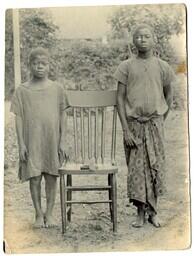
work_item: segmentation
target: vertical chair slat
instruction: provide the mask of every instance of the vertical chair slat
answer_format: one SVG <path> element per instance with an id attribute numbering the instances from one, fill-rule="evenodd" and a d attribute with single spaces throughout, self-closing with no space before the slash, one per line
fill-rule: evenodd
<path id="1" fill-rule="evenodd" d="M 80 114 L 81 120 L 81 153 L 82 163 L 86 162 L 85 161 L 85 143 L 84 128 L 84 115 L 83 108 L 81 108 L 81 116 Z"/>
<path id="2" fill-rule="evenodd" d="M 106 117 L 106 108 L 102 108 L 102 117 L 101 132 L 101 156 L 102 164 L 104 164 L 105 154 L 105 133 Z"/>
<path id="3" fill-rule="evenodd" d="M 92 123 L 91 114 L 91 110 L 92 109 L 88 108 L 88 158 L 91 159 L 92 157 L 92 125 L 91 121 Z"/>
<path id="4" fill-rule="evenodd" d="M 95 111 L 95 163 L 98 163 L 98 158 L 99 154 L 98 149 L 98 131 L 99 133 L 98 128 L 99 117 L 98 114 L 98 108 L 96 108 Z"/>
<path id="5" fill-rule="evenodd" d="M 116 106 L 114 106 L 113 115 L 112 133 L 112 137 L 111 152 L 111 161 L 113 165 L 115 162 L 116 146 L 116 132 L 117 116 L 117 110 Z"/>
<path id="6" fill-rule="evenodd" d="M 73 120 L 74 136 L 74 145 L 75 159 L 76 164 L 78 161 L 78 136 L 77 121 L 77 112 L 76 108 L 73 108 Z"/>
<path id="7" fill-rule="evenodd" d="M 115 163 L 116 155 L 116 136 L 117 132 L 116 134 L 117 128 L 117 108 L 118 107 L 114 106 L 114 114 L 115 118 L 114 123 L 114 151 L 113 158 L 114 156 L 114 161 Z"/>

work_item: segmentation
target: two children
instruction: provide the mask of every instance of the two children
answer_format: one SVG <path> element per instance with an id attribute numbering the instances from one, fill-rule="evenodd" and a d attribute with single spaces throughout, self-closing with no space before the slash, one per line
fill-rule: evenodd
<path id="1" fill-rule="evenodd" d="M 130 200 L 137 208 L 137 219 L 132 225 L 135 227 L 142 227 L 145 222 L 145 214 L 148 213 L 148 221 L 156 227 L 160 227 L 160 222 L 157 216 L 157 204 L 158 196 L 164 192 L 163 181 L 165 173 L 165 160 L 163 130 L 163 122 L 167 116 L 172 104 L 172 84 L 175 78 L 173 71 L 167 63 L 153 56 L 154 38 L 152 30 L 149 26 L 144 24 L 139 26 L 134 30 L 133 37 L 133 42 L 137 49 L 138 55 L 121 63 L 116 71 L 115 76 L 118 81 L 118 90 L 117 99 L 119 116 L 122 125 L 127 166 L 128 166 L 128 195 Z M 29 63 L 32 79 L 18 87 L 14 96 L 11 109 L 16 114 L 16 127 L 19 147 L 20 163 L 19 177 L 23 181 L 29 180 L 31 195 L 35 210 L 35 227 L 52 227 L 54 223 L 52 215 L 56 194 L 56 182 L 58 174 L 59 160 L 59 154 L 62 158 L 66 158 L 65 147 L 65 109 L 67 106 L 67 101 L 63 89 L 57 84 L 48 79 L 49 63 L 49 56 L 47 51 L 41 48 L 37 48 L 30 53 Z M 44 214 L 41 205 L 41 182 L 43 175 L 45 179 L 47 208 Z"/>
<path id="2" fill-rule="evenodd" d="M 117 95 L 118 111 L 123 131 L 124 145 L 128 170 L 128 179 L 127 183 L 129 200 L 137 207 L 137 220 L 131 225 L 134 227 L 142 227 L 145 222 L 145 214 L 148 213 L 148 221 L 156 227 L 160 227 L 160 222 L 157 216 L 157 204 L 158 196 L 164 193 L 163 179 L 165 174 L 165 160 L 163 130 L 163 123 L 166 118 L 171 107 L 173 98 L 172 89 L 172 84 L 175 78 L 173 71 L 167 63 L 153 55 L 154 39 L 152 28 L 145 24 L 136 27 L 133 33 L 133 42 L 137 50 L 137 56 L 131 58 L 121 63 L 116 71 L 115 76 L 118 81 L 118 91 Z"/>
<path id="3" fill-rule="evenodd" d="M 21 181 L 29 181 L 31 196 L 35 210 L 35 220 L 34 227 L 38 228 L 43 227 L 53 227 L 55 224 L 52 214 L 56 196 L 58 169 L 60 165 L 60 159 L 64 159 L 66 157 L 65 148 L 65 110 L 67 106 L 67 100 L 63 88 L 56 83 L 48 79 L 49 65 L 49 54 L 44 48 L 37 48 L 32 50 L 29 57 L 29 66 L 31 74 L 31 79 L 27 82 L 18 87 L 12 100 L 11 110 L 15 115 L 16 127 L 19 149 L 19 156 L 20 160 L 19 165 L 19 177 Z M 41 182 L 43 176 L 45 180 L 46 203 L 47 203 L 45 214 L 43 211 L 41 204 Z"/>

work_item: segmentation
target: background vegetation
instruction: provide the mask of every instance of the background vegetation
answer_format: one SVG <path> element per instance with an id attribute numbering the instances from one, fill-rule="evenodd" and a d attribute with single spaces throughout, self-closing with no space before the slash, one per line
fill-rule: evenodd
<path id="1" fill-rule="evenodd" d="M 155 54 L 168 62 L 174 67 L 175 71 L 182 72 L 186 72 L 185 65 L 176 55 L 170 40 L 174 35 L 178 35 L 184 32 L 184 19 L 182 9 L 173 9 L 171 5 L 157 5 L 157 9 L 151 5 L 142 6 L 138 5 L 136 6 L 126 6 L 118 8 L 107 21 L 111 26 L 112 30 L 107 39 L 107 43 L 103 43 L 101 39 L 77 39 L 67 40 L 59 38 L 59 29 L 54 23 L 51 15 L 48 10 L 42 9 L 20 9 L 20 30 L 21 68 L 22 82 L 26 81 L 29 75 L 27 66 L 29 51 L 34 47 L 40 45 L 49 49 L 52 56 L 50 72 L 49 77 L 53 80 L 58 80 L 63 84 L 66 89 L 89 90 L 106 90 L 115 88 L 116 82 L 113 77 L 114 72 L 121 61 L 130 57 L 136 51 L 129 36 L 135 24 L 146 22 L 153 27 L 156 37 L 156 41 Z M 10 99 L 14 91 L 13 53 L 12 11 L 8 9 L 6 14 L 5 59 L 5 99 Z M 183 106 L 180 90 L 175 88 L 175 107 L 182 108 Z"/>

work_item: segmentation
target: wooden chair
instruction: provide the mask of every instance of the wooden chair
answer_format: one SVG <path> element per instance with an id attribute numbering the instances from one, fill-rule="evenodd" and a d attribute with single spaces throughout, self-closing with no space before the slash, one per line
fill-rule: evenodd
<path id="1" fill-rule="evenodd" d="M 71 115 L 68 115 L 68 126 L 69 124 L 69 119 L 72 119 L 74 136 L 74 154 L 75 158 L 73 163 L 67 163 L 59 169 L 60 181 L 60 197 L 61 205 L 62 227 L 62 233 L 66 232 L 67 219 L 70 223 L 71 219 L 72 204 L 89 204 L 108 203 L 110 211 L 111 221 L 113 224 L 113 231 L 117 232 L 117 186 L 116 175 L 118 171 L 115 160 L 116 136 L 117 111 L 116 106 L 116 91 L 67 91 L 67 96 L 69 105 L 72 109 Z M 72 175 L 102 175 L 106 177 L 107 181 L 106 185 L 90 185 L 72 186 Z M 106 200 L 78 201 L 72 200 L 72 191 L 108 191 L 108 199 Z M 105 125 L 108 121 L 111 129 L 107 130 Z M 110 146 L 109 155 L 109 160 L 105 158 L 108 156 L 107 151 L 108 146 Z M 106 145 L 107 138 L 110 138 L 110 145 Z M 106 120 L 108 115 L 110 120 Z"/>

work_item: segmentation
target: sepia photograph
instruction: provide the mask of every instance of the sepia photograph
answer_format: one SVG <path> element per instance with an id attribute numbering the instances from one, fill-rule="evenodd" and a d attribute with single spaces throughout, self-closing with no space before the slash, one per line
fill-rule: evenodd
<path id="1" fill-rule="evenodd" d="M 160 251 L 189 249 L 191 245 L 191 202 L 190 194 L 188 92 L 187 19 L 186 5 L 178 3 L 158 4 L 149 4 L 43 7 L 31 8 L 13 8 L 5 10 L 5 36 L 4 109 L 5 113 L 4 128 L 4 199 L 3 245 L 5 253 L 62 253 Z"/>

